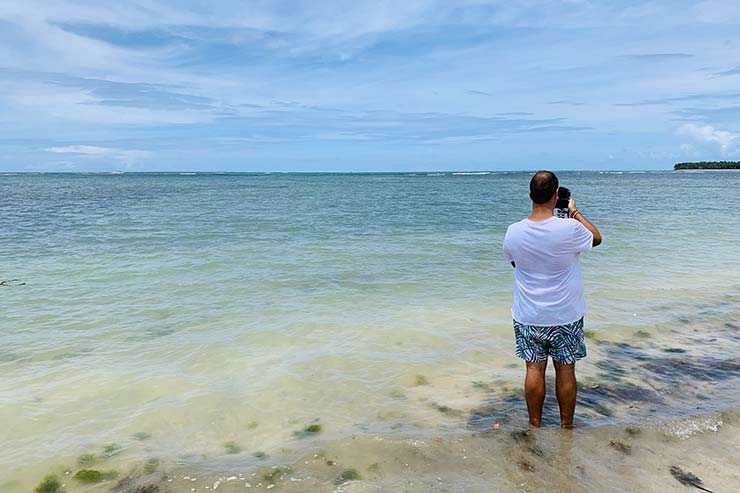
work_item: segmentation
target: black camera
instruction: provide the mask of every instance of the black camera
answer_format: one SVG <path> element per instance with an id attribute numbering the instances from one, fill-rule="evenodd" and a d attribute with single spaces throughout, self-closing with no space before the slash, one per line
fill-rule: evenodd
<path id="1" fill-rule="evenodd" d="M 569 213 L 568 206 L 571 195 L 570 190 L 564 187 L 560 187 L 558 191 L 558 196 L 554 211 L 554 213 L 557 217 L 564 218 L 569 218 Z"/>

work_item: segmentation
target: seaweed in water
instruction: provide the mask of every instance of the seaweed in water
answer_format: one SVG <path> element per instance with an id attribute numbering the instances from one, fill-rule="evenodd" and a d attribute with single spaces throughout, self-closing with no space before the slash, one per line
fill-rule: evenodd
<path id="1" fill-rule="evenodd" d="M 335 484 L 340 485 L 345 483 L 349 481 L 360 480 L 361 477 L 357 470 L 353 469 L 347 469 L 340 474 L 335 480 Z"/>
<path id="2" fill-rule="evenodd" d="M 110 457 L 116 453 L 121 449 L 121 446 L 115 443 L 111 443 L 104 446 L 103 447 L 103 452 L 105 456 Z"/>
<path id="3" fill-rule="evenodd" d="M 294 435 L 298 437 L 304 437 L 314 435 L 322 431 L 322 426 L 319 424 L 311 424 L 313 425 L 306 426 L 303 430 L 294 432 Z"/>
<path id="4" fill-rule="evenodd" d="M 438 411 L 443 414 L 450 416 L 457 417 L 462 415 L 461 411 L 449 407 L 449 406 L 437 404 L 436 402 L 431 405 Z"/>
<path id="5" fill-rule="evenodd" d="M 229 441 L 224 444 L 224 448 L 226 453 L 229 454 L 236 454 L 240 453 L 242 449 L 241 448 L 237 443 L 233 441 Z"/>
<path id="6" fill-rule="evenodd" d="M 93 465 L 98 462 L 98 457 L 93 454 L 84 454 L 79 456 L 77 460 L 77 464 L 82 467 L 88 467 Z"/>
<path id="7" fill-rule="evenodd" d="M 10 279 L 8 280 L 0 280 L 0 286 L 22 286 L 27 284 L 25 282 L 21 282 L 17 279 Z"/>
<path id="8" fill-rule="evenodd" d="M 629 426 L 625 428 L 625 431 L 630 435 L 638 435 L 642 432 L 641 431 L 638 427 L 633 426 Z"/>
<path id="9" fill-rule="evenodd" d="M 530 432 L 527 428 L 527 430 L 516 430 L 511 432 L 511 435 L 514 440 L 518 442 L 526 442 L 530 441 L 532 437 L 531 436 Z"/>
<path id="10" fill-rule="evenodd" d="M 276 467 L 269 472 L 263 475 L 263 479 L 270 484 L 274 484 L 276 480 L 281 478 L 283 475 L 287 474 L 291 471 L 286 468 Z"/>
<path id="11" fill-rule="evenodd" d="M 630 454 L 631 452 L 631 446 L 620 441 L 614 440 L 613 440 L 609 442 L 610 446 L 611 446 L 617 450 L 625 454 Z"/>
<path id="12" fill-rule="evenodd" d="M 72 478 L 83 483 L 97 483 L 111 479 L 115 478 L 118 474 L 114 471 L 110 471 L 104 473 L 100 471 L 91 469 L 84 469 L 77 472 Z"/>
<path id="13" fill-rule="evenodd" d="M 534 472 L 535 468 L 534 465 L 529 462 L 525 460 L 522 460 L 517 463 L 520 469 L 530 472 Z"/>
<path id="14" fill-rule="evenodd" d="M 671 475 L 678 481 L 682 484 L 686 486 L 692 486 L 700 490 L 708 492 L 713 493 L 712 491 L 704 487 L 703 486 L 703 481 L 699 478 L 690 472 L 684 471 L 679 467 L 674 465 L 670 469 Z"/>
<path id="15" fill-rule="evenodd" d="M 147 485 L 136 488 L 132 493 L 158 493 L 162 492 L 162 491 L 159 486 L 152 484 L 151 485 Z"/>
<path id="16" fill-rule="evenodd" d="M 34 490 L 35 493 L 61 493 L 63 492 L 61 484 L 55 475 L 47 475 L 44 479 Z"/>
<path id="17" fill-rule="evenodd" d="M 152 474 L 158 470 L 160 462 L 159 459 L 155 458 L 151 458 L 146 461 L 146 462 L 143 469 L 143 473 L 149 475 L 147 474 Z"/>
<path id="18" fill-rule="evenodd" d="M 429 380 L 423 375 L 418 374 L 420 375 L 416 375 L 415 380 L 415 385 L 418 386 L 428 385 L 429 384 Z"/>

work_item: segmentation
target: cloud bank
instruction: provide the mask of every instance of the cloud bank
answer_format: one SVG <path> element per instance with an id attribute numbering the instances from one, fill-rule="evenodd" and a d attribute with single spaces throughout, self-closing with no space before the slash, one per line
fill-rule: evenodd
<path id="1" fill-rule="evenodd" d="M 0 5 L 0 170 L 50 169 L 233 170 L 313 170 L 352 171 L 426 169 L 641 168 L 668 168 L 690 150 L 701 159 L 732 156 L 740 127 L 740 74 L 733 64 L 740 59 L 740 44 L 734 42 L 740 11 L 735 2 L 718 0 L 629 2 L 464 0 L 456 3 L 437 0 L 376 0 L 213 2 L 145 0 L 104 3 L 88 0 L 31 0 Z"/>

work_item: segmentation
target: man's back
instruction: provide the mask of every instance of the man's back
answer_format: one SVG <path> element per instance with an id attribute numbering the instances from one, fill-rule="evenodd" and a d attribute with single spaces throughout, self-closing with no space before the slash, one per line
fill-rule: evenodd
<path id="1" fill-rule="evenodd" d="M 578 253 L 592 249 L 593 235 L 578 221 L 571 219 L 561 219 L 554 216 L 544 221 L 532 221 L 527 218 L 508 227 L 503 246 L 504 256 L 510 261 L 515 263 L 515 278 L 514 301 L 512 313 L 514 319 L 521 323 L 536 326 L 551 326 L 568 324 L 578 320 L 587 313 Z"/>

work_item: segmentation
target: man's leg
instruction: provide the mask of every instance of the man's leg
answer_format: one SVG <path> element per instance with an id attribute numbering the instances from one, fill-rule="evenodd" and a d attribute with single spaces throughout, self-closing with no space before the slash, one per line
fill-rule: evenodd
<path id="1" fill-rule="evenodd" d="M 569 364 L 562 364 L 553 360 L 556 373 L 556 394 L 560 409 L 561 425 L 562 428 L 572 428 L 577 394 L 577 385 L 575 373 L 575 363 Z"/>
<path id="2" fill-rule="evenodd" d="M 541 422 L 542 410 L 546 392 L 545 373 L 547 366 L 547 360 L 540 362 L 526 362 L 525 393 L 529 417 L 529 423 L 536 427 L 541 427 Z"/>

